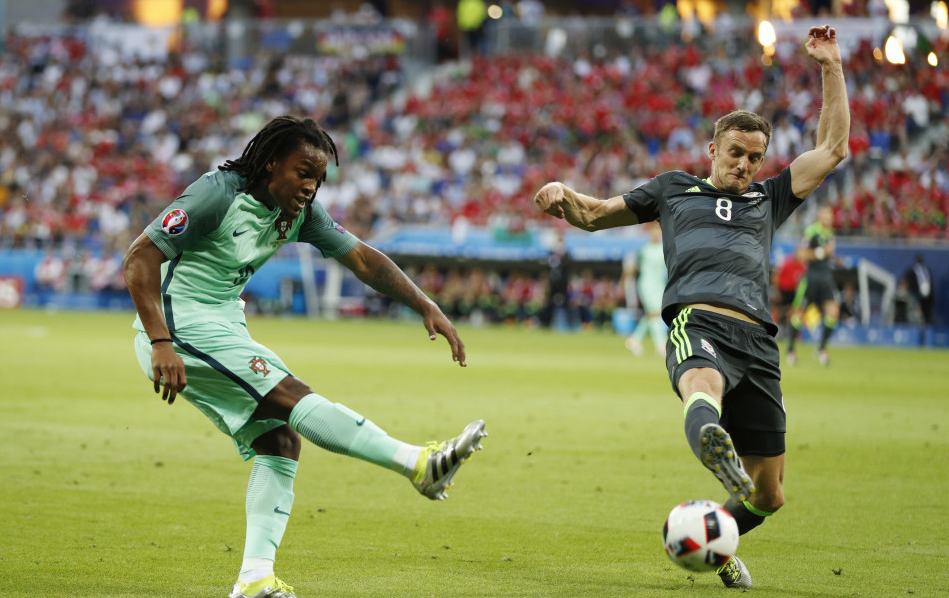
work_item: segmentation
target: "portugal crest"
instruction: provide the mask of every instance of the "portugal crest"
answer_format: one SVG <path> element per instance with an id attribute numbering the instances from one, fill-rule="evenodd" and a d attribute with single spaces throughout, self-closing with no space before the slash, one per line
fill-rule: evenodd
<path id="1" fill-rule="evenodd" d="M 266 361 L 262 358 L 256 356 L 250 360 L 249 365 L 250 369 L 255 373 L 261 374 L 265 377 L 271 372 L 267 367 Z"/>
<path id="2" fill-rule="evenodd" d="M 275 229 L 279 236 L 278 235 L 277 241 L 287 241 L 287 233 L 291 228 L 293 219 L 285 217 L 283 218 L 279 218 L 275 223 Z"/>

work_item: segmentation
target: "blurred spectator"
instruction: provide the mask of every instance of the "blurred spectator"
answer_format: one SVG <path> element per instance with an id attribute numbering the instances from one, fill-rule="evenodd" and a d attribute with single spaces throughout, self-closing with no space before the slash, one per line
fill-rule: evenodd
<path id="1" fill-rule="evenodd" d="M 457 53 L 455 29 L 455 16 L 442 0 L 435 0 L 427 12 L 426 19 L 432 28 L 436 43 L 436 61 L 440 63 L 456 57 Z"/>
<path id="2" fill-rule="evenodd" d="M 554 245 L 547 259 L 547 287 L 546 300 L 540 318 L 541 326 L 548 327 L 553 325 L 555 321 L 563 322 L 572 327 L 574 315 L 570 301 L 570 286 L 572 271 L 571 258 L 564 242 L 562 234 L 558 234 Z"/>
<path id="3" fill-rule="evenodd" d="M 799 282 L 807 267 L 806 248 L 800 244 L 795 247 L 793 252 L 786 255 L 775 271 L 775 279 L 772 286 L 776 290 L 773 308 L 775 321 L 781 330 L 787 331 L 789 323 L 788 319 L 791 313 Z"/>
<path id="4" fill-rule="evenodd" d="M 85 248 L 81 248 L 73 257 L 68 260 L 66 268 L 66 290 L 73 292 L 86 292 L 90 290 L 90 274 L 93 267 L 93 257 L 89 249 Z"/>
<path id="5" fill-rule="evenodd" d="M 902 278 L 906 281 L 907 289 L 914 299 L 919 308 L 923 325 L 932 325 L 932 312 L 935 301 L 932 274 L 925 262 L 922 254 L 917 254 L 914 264 L 906 270 Z"/>
<path id="6" fill-rule="evenodd" d="M 501 292 L 501 317 L 506 324 L 525 323 L 532 327 L 537 324 L 539 312 L 543 305 L 541 297 L 542 290 L 538 282 L 530 277 L 526 272 L 516 270 L 509 273 L 507 281 Z"/>
<path id="7" fill-rule="evenodd" d="M 856 288 L 853 283 L 848 282 L 843 285 L 841 293 L 840 308 L 841 323 L 848 325 L 859 324 L 861 319 L 861 311 L 859 301 L 859 296 Z"/>
<path id="8" fill-rule="evenodd" d="M 458 24 L 462 37 L 462 58 L 468 58 L 474 55 L 480 55 L 484 53 L 485 27 L 485 22 L 487 18 L 487 6 L 483 0 L 459 0 L 456 11 Z"/>
<path id="9" fill-rule="evenodd" d="M 908 281 L 905 277 L 901 277 L 898 281 L 894 299 L 894 324 L 905 324 L 920 325 L 923 321 L 918 304 L 909 289 L 909 285 Z"/>
<path id="10" fill-rule="evenodd" d="M 596 281 L 592 269 L 588 268 L 584 268 L 581 272 L 579 277 L 571 282 L 569 294 L 571 303 L 575 308 L 579 317 L 581 326 L 585 329 L 592 327 L 594 323 L 594 306 L 596 298 Z"/>
<path id="11" fill-rule="evenodd" d="M 805 150 L 801 133 L 799 129 L 791 123 L 786 114 L 779 114 L 773 125 L 772 138 L 768 149 L 772 149 L 777 157 L 782 159 L 786 164 L 789 159 L 797 156 L 804 152 Z"/>
<path id="12" fill-rule="evenodd" d="M 186 43 L 162 61 L 91 50 L 81 35 L 7 35 L 0 64 L 0 247 L 88 246 L 96 252 L 110 244 L 121 247 L 189 182 L 215 167 L 268 118 L 283 113 L 307 113 L 339 132 L 341 160 L 348 162 L 345 176 L 331 168 L 321 193 L 332 215 L 346 226 L 372 234 L 403 222 L 444 226 L 462 217 L 474 227 L 504 220 L 522 228 L 536 225 L 528 202 L 538 181 L 565 179 L 603 196 L 615 196 L 670 165 L 706 177 L 704 150 L 714 118 L 735 107 L 756 108 L 775 122 L 775 155 L 813 136 L 818 109 L 809 90 L 820 86 L 801 55 L 790 55 L 762 69 L 759 47 L 735 44 L 740 30 L 725 40 L 706 36 L 691 43 L 654 44 L 636 40 L 627 50 L 495 57 L 473 56 L 470 70 L 435 74 L 429 91 L 391 95 L 404 81 L 398 54 L 342 51 L 332 36 L 321 40 L 321 55 L 253 55 L 227 64 L 203 47 Z M 851 158 L 819 192 L 832 205 L 839 234 L 946 239 L 949 204 L 946 138 L 949 78 L 910 62 L 898 69 L 872 61 L 869 41 L 849 57 L 846 71 L 853 72 Z M 923 118 L 918 94 L 928 99 L 928 127 L 921 129 L 916 121 Z M 800 232 L 804 224 L 795 214 L 785 234 Z M 914 144 L 935 140 L 929 152 Z M 755 90 L 765 77 L 767 94 Z M 765 168 L 780 169 L 780 159 Z"/>
<path id="13" fill-rule="evenodd" d="M 622 293 L 612 275 L 601 275 L 597 280 L 594 287 L 594 294 L 592 306 L 593 323 L 597 329 L 603 329 L 611 326 L 613 313 L 616 309 L 620 307 L 622 300 Z"/>
<path id="14" fill-rule="evenodd" d="M 43 259 L 37 264 L 34 272 L 36 283 L 39 289 L 43 290 L 62 291 L 65 285 L 66 269 L 66 264 L 54 248 L 46 248 Z"/>
<path id="15" fill-rule="evenodd" d="M 85 272 L 88 282 L 89 289 L 96 292 L 102 292 L 121 291 L 125 290 L 124 276 L 121 264 L 121 254 L 111 249 L 103 250 L 102 256 L 92 256 L 86 261 Z"/>
<path id="16" fill-rule="evenodd" d="M 517 5 L 518 17 L 523 24 L 532 27 L 537 26 L 543 18 L 545 13 L 545 5 L 539 0 L 518 0 Z"/>

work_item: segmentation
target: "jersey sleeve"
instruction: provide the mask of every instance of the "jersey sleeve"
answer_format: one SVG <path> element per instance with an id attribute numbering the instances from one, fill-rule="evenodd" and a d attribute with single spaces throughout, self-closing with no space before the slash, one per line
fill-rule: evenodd
<path id="1" fill-rule="evenodd" d="M 766 193 L 771 199 L 774 218 L 774 224 L 775 228 L 781 225 L 790 215 L 793 211 L 803 204 L 804 199 L 796 197 L 793 193 L 791 183 L 791 177 L 790 168 L 788 167 L 775 177 L 765 180 L 763 184 Z"/>
<path id="2" fill-rule="evenodd" d="M 359 243 L 359 239 L 333 220 L 322 205 L 318 201 L 313 201 L 307 217 L 301 227 L 298 240 L 302 242 L 307 242 L 319 249 L 324 257 L 335 258 L 346 254 Z"/>
<path id="3" fill-rule="evenodd" d="M 145 228 L 145 233 L 169 260 L 181 253 L 197 240 L 218 228 L 222 222 L 233 199 L 233 194 L 220 178 L 208 173 L 194 182 L 151 223 Z"/>
<path id="4" fill-rule="evenodd" d="M 643 223 L 657 220 L 660 215 L 660 203 L 663 197 L 664 177 L 668 178 L 669 172 L 662 175 L 655 177 L 642 185 L 623 195 L 627 207 L 637 215 L 639 223 Z"/>

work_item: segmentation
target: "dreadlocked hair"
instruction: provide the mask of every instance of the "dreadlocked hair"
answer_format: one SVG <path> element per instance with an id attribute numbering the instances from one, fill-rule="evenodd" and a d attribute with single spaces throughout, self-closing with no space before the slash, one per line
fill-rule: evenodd
<path id="1" fill-rule="evenodd" d="M 337 150 L 334 142 L 327 132 L 323 129 L 311 118 L 301 118 L 285 115 L 273 119 L 260 130 L 250 141 L 239 158 L 235 160 L 226 160 L 224 164 L 219 166 L 218 170 L 236 172 L 245 179 L 245 189 L 253 189 L 260 181 L 266 181 L 269 175 L 266 166 L 271 163 L 285 158 L 302 143 L 307 143 L 333 156 L 337 167 L 339 166 Z M 326 179 L 326 172 L 317 183 L 317 189 Z"/>

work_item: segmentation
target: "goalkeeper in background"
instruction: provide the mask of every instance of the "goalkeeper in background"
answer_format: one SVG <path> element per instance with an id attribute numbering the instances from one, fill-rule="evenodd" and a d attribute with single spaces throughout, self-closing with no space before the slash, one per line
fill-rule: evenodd
<path id="1" fill-rule="evenodd" d="M 820 311 L 822 324 L 817 356 L 821 365 L 829 366 L 828 343 L 839 323 L 839 292 L 833 276 L 836 262 L 832 207 L 825 205 L 818 208 L 816 221 L 806 229 L 802 241 L 807 267 L 804 275 L 798 284 L 790 318 L 791 327 L 786 358 L 789 365 L 794 365 L 797 361 L 795 347 L 804 325 L 804 317 L 808 306 L 813 305 Z"/>

